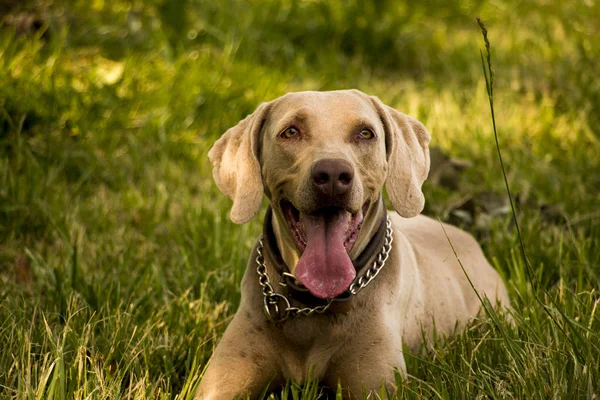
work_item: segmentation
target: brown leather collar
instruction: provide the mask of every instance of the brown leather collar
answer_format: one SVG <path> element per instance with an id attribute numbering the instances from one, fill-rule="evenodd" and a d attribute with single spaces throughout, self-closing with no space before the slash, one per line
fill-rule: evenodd
<path id="1" fill-rule="evenodd" d="M 263 234 L 264 240 L 264 248 L 267 256 L 280 276 L 288 298 L 309 307 L 314 307 L 327 304 L 327 300 L 316 297 L 294 279 L 291 274 L 281 255 L 272 226 L 273 213 L 270 206 L 265 213 Z M 356 279 L 364 275 L 367 271 L 370 265 L 367 263 L 382 249 L 385 238 L 387 214 L 384 202 L 380 201 L 381 207 L 383 207 L 383 217 L 379 227 L 363 251 L 353 262 L 356 272 Z M 355 297 L 347 290 L 333 299 L 327 312 L 338 313 L 344 313 L 349 311 L 352 306 L 352 301 Z"/>

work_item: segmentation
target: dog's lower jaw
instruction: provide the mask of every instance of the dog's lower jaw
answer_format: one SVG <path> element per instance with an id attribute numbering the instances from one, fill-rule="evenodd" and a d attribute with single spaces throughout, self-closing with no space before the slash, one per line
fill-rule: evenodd
<path id="1" fill-rule="evenodd" d="M 272 225 L 278 247 L 282 257 L 291 274 L 294 274 L 298 262 L 300 257 L 299 251 L 289 231 L 286 221 L 281 214 L 278 208 L 273 207 L 273 212 Z"/>
<path id="2" fill-rule="evenodd" d="M 371 202 L 368 207 L 363 216 L 363 222 L 353 247 L 349 253 L 349 255 L 352 260 L 356 260 L 361 253 L 365 250 L 365 248 L 371 240 L 379 228 L 382 220 L 385 216 L 385 204 L 381 195 L 376 200 Z"/>

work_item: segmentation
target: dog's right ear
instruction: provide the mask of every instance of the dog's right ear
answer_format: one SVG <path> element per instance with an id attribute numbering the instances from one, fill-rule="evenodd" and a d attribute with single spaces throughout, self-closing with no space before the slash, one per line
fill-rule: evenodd
<path id="1" fill-rule="evenodd" d="M 219 189 L 233 200 L 233 205 L 229 216 L 233 222 L 239 224 L 246 223 L 256 215 L 260 208 L 264 190 L 262 182 L 259 155 L 262 129 L 270 108 L 270 103 L 263 103 L 253 113 L 228 130 L 217 141 L 209 152 L 208 156 L 213 165 L 213 177 Z"/>

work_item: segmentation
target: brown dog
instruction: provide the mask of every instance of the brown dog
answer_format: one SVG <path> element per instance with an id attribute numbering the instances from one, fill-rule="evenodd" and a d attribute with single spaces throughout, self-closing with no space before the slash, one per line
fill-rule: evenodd
<path id="1" fill-rule="evenodd" d="M 197 393 L 199 399 L 230 399 L 238 395 L 259 396 L 267 386 L 279 385 L 289 378 L 301 382 L 314 377 L 332 388 L 341 383 L 346 397 L 356 397 L 363 392 L 380 388 L 383 382 L 393 391 L 394 369 L 405 372 L 402 342 L 410 349 L 418 349 L 423 332 L 448 334 L 480 312 L 481 304 L 454 255 L 447 239 L 451 240 L 466 271 L 478 293 L 495 303 L 509 304 L 507 292 L 498 274 L 490 265 L 472 235 L 446 224 L 447 237 L 439 222 L 419 214 L 425 205 L 421 187 L 429 172 L 429 135 L 422 123 L 383 104 L 377 99 L 352 89 L 348 91 L 291 93 L 258 107 L 256 111 L 224 134 L 209 153 L 217 186 L 234 201 L 230 216 L 234 223 L 245 223 L 257 214 L 264 192 L 271 201 L 262 239 L 257 242 L 243 279 L 241 304 L 210 361 Z M 395 212 L 387 212 L 381 195 L 384 183 Z"/>

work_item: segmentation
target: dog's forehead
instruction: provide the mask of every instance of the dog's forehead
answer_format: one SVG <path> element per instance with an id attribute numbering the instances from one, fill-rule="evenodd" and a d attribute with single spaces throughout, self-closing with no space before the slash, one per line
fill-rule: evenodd
<path id="1" fill-rule="evenodd" d="M 272 118 L 276 120 L 302 119 L 308 121 L 317 119 L 332 122 L 351 122 L 363 120 L 375 120 L 379 119 L 377 112 L 369 97 L 358 91 L 354 90 L 343 90 L 339 91 L 319 92 L 315 91 L 297 92 L 289 93 L 275 100 L 273 106 L 271 114 Z"/>

